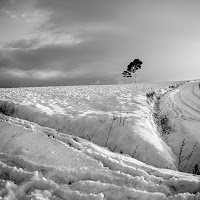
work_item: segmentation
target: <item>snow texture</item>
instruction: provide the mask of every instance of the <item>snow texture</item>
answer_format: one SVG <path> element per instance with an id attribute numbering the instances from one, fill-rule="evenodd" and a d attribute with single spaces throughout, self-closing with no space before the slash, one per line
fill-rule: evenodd
<path id="1" fill-rule="evenodd" d="M 180 83 L 171 83 L 92 86 L 21 88 L 0 89 L 0 199 L 12 200 L 16 199 L 49 200 L 59 199 L 76 200 L 80 199 L 113 200 L 135 199 L 140 200 L 157 200 L 173 199 L 177 200 L 192 199 L 200 199 L 200 177 L 196 174 L 183 173 L 191 171 L 200 160 L 198 149 L 199 142 L 198 131 L 199 127 L 198 123 L 200 110 L 200 105 L 199 101 L 200 93 L 198 82 Z M 168 115 L 175 127 L 168 135 L 161 135 L 153 115 L 155 105 L 146 98 L 146 93 L 152 91 L 161 94 L 167 93 L 161 98 L 159 106 L 159 115 Z M 175 90 L 168 87 L 176 84 Z M 183 150 L 180 158 L 180 149 L 182 144 Z"/>

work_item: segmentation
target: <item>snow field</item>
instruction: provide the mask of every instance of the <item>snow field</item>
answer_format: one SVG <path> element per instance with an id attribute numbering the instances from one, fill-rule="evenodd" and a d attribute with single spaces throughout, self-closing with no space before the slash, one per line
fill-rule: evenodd
<path id="1" fill-rule="evenodd" d="M 175 171 L 156 168 L 145 164 L 128 156 L 112 152 L 105 148 L 98 146 L 93 143 L 75 136 L 59 133 L 53 129 L 42 127 L 33 123 L 23 120 L 6 116 L 1 114 L 0 120 L 1 124 L 0 133 L 0 183 L 1 187 L 0 192 L 0 196 L 5 199 L 88 199 L 107 199 L 111 200 L 118 199 L 162 199 L 196 199 L 200 197 L 199 194 L 200 182 L 199 178 Z"/>
<path id="2" fill-rule="evenodd" d="M 194 141 L 197 133 L 196 125 L 198 113 L 198 99 L 199 91 L 195 82 L 190 86 L 186 84 L 166 94 L 161 100 L 161 114 L 168 113 L 176 123 L 176 132 L 170 133 L 168 137 L 161 137 L 153 118 L 151 103 L 146 100 L 146 92 L 153 91 L 160 93 L 166 92 L 173 83 L 163 84 L 146 84 L 103 86 L 48 87 L 40 88 L 24 88 L 0 89 L 0 198 L 12 200 L 20 199 L 35 200 L 85 199 L 108 200 L 126 200 L 130 199 L 143 200 L 181 200 L 188 199 L 195 200 L 200 199 L 200 176 L 179 172 L 171 169 L 177 169 L 179 144 L 185 135 L 189 134 L 187 139 Z M 193 102 L 189 107 L 180 98 L 179 90 L 188 98 Z M 188 123 L 194 123 L 189 126 L 189 133 L 187 129 Z M 187 92 L 183 90 L 186 86 Z"/>
<path id="3" fill-rule="evenodd" d="M 54 87 L 32 88 L 2 89 L 2 99 L 0 102 L 0 111 L 7 115 L 31 121 L 45 127 L 50 127 L 60 132 L 78 136 L 93 142 L 101 146 L 106 147 L 113 151 L 120 153 L 127 154 L 141 161 L 157 167 L 176 169 L 176 157 L 168 145 L 161 139 L 154 122 L 152 115 L 152 108 L 147 101 L 145 94 L 149 91 L 155 90 L 161 93 L 169 88 L 172 83 L 167 83 L 163 84 L 145 84 L 127 85 L 95 86 Z"/>

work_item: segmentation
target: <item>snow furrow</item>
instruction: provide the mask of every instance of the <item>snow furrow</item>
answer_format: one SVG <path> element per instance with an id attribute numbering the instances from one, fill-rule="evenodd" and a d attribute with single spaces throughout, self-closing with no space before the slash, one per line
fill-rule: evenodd
<path id="1" fill-rule="evenodd" d="M 180 98 L 183 102 L 184 104 L 185 102 L 186 106 L 190 107 L 190 108 L 198 113 L 199 116 L 200 113 L 200 105 L 198 104 L 199 103 L 194 101 L 194 97 L 192 96 L 191 95 L 193 94 L 188 92 L 191 91 L 193 91 L 193 87 L 191 88 L 190 88 L 186 90 L 182 90 L 179 94 L 180 94 Z M 190 99 L 190 95 L 191 97 Z"/>
<path id="2" fill-rule="evenodd" d="M 199 84 L 197 84 L 193 86 L 193 90 L 192 91 L 194 96 L 196 96 L 199 101 L 200 97 L 200 88 Z"/>

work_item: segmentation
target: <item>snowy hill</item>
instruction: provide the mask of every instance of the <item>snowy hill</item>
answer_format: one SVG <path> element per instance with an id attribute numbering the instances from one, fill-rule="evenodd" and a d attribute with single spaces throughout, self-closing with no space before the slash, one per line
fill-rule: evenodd
<path id="1" fill-rule="evenodd" d="M 182 172 L 193 172 L 194 168 L 200 161 L 198 151 L 200 141 L 198 135 L 200 112 L 200 92 L 198 82 L 179 82 L 173 83 L 121 85 L 53 87 L 0 89 L 0 196 L 4 199 L 102 199 L 108 200 L 137 199 L 200 199 L 200 176 Z M 155 108 L 154 101 L 149 101 L 145 94 L 154 91 L 158 94 L 167 93 L 160 98 L 157 116 L 168 116 L 171 127 L 170 133 L 162 134 L 154 117 Z M 173 89 L 168 86 L 177 85 Z M 180 157 L 181 144 L 182 152 Z"/>

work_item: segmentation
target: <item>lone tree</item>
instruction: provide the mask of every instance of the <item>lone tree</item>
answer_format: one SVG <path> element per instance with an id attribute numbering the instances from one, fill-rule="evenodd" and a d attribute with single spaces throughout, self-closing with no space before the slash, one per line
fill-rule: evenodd
<path id="1" fill-rule="evenodd" d="M 142 61 L 138 60 L 140 59 L 135 59 L 134 61 L 130 63 L 127 67 L 127 71 L 125 71 L 121 74 L 123 74 L 123 77 L 132 77 L 131 73 L 134 73 L 135 75 L 135 84 L 136 82 L 136 71 L 141 68 Z"/>

